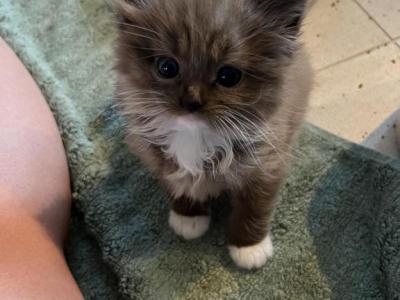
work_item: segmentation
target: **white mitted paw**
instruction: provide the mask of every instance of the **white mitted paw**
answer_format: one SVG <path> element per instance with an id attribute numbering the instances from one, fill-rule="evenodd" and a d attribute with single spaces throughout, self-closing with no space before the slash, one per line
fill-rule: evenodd
<path id="1" fill-rule="evenodd" d="M 232 258 L 236 265 L 242 268 L 248 269 L 259 268 L 265 264 L 268 258 L 273 255 L 273 247 L 272 240 L 269 234 L 264 240 L 259 243 L 252 246 L 244 247 L 229 246 L 228 248 L 230 253 L 231 258 Z"/>
<path id="2" fill-rule="evenodd" d="M 210 221 L 210 216 L 201 216 L 189 217 L 180 215 L 171 210 L 169 218 L 169 224 L 176 234 L 181 236 L 187 240 L 195 239 L 200 237 L 208 230 Z"/>

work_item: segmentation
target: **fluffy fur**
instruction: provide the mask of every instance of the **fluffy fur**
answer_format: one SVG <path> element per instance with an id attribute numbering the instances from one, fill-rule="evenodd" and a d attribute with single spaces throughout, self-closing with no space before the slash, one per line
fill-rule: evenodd
<path id="1" fill-rule="evenodd" d="M 169 218 L 169 224 L 176 234 L 179 235 L 188 240 L 195 239 L 200 237 L 208 230 L 210 221 L 210 216 L 197 216 L 193 217 L 183 216 L 178 214 L 172 210 L 171 210 Z"/>
<path id="2" fill-rule="evenodd" d="M 191 218 L 208 215 L 208 203 L 224 191 L 229 191 L 232 197 L 233 209 L 227 232 L 230 249 L 245 248 L 247 253 L 266 240 L 275 197 L 285 172 L 285 166 L 290 156 L 291 144 L 305 113 L 311 80 L 308 60 L 297 40 L 306 0 L 144 0 L 120 1 L 113 2 L 118 15 L 119 33 L 116 50 L 119 79 L 117 100 L 120 110 L 126 117 L 128 134 L 127 143 L 149 169 L 170 192 L 172 213 Z M 231 88 L 224 87 L 216 83 L 216 76 L 221 66 L 233 66 L 242 72 L 241 82 Z M 171 57 L 179 63 L 179 75 L 171 80 L 158 76 L 155 63 L 159 57 Z M 184 100 L 201 104 L 201 110 L 190 112 L 180 105 Z M 262 251 L 256 255 L 265 255 L 258 261 L 265 262 L 269 252 Z M 253 263 L 250 267 L 259 267 L 262 263 Z M 184 232 L 183 226 L 181 221 L 179 232 Z M 171 226 L 177 231 L 176 221 Z"/>
<path id="3" fill-rule="evenodd" d="M 272 257 L 273 253 L 273 246 L 271 237 L 268 234 L 267 237 L 263 240 L 257 244 L 245 247 L 240 248 L 235 246 L 229 246 L 229 251 L 232 258 L 237 265 L 243 268 L 247 269 L 251 269 L 260 267 L 264 265 L 268 257 Z"/>

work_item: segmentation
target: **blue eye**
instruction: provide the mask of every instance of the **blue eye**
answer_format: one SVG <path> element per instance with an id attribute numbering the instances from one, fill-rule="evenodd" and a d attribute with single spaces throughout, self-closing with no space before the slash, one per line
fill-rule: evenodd
<path id="1" fill-rule="evenodd" d="M 173 58 L 165 57 L 160 57 L 155 60 L 156 67 L 159 75 L 164 78 L 168 79 L 172 79 L 179 75 L 179 65 Z"/>
<path id="2" fill-rule="evenodd" d="M 216 82 L 222 86 L 229 88 L 231 88 L 237 85 L 241 80 L 242 76 L 242 72 L 238 69 L 231 66 L 223 66 L 218 72 Z"/>

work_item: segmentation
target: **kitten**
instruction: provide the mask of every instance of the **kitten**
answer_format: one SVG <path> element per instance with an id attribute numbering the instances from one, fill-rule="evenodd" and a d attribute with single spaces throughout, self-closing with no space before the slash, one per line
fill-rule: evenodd
<path id="1" fill-rule="evenodd" d="M 114 0 L 119 19 L 119 36 L 116 47 L 118 78 L 118 104 L 128 123 L 128 145 L 169 192 L 171 206 L 169 224 L 176 233 L 186 239 L 194 239 L 203 235 L 210 225 L 209 203 L 223 192 L 230 192 L 233 208 L 227 232 L 228 249 L 233 260 L 238 266 L 249 269 L 262 266 L 273 252 L 269 226 L 277 192 L 284 176 L 292 142 L 306 109 L 311 79 L 308 60 L 297 40 L 307 0 Z"/>

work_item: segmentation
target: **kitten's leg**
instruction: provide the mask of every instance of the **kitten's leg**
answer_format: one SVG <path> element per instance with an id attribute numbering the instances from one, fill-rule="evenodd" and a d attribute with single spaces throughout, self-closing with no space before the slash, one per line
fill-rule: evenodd
<path id="1" fill-rule="evenodd" d="M 176 234 L 179 235 L 188 240 L 195 239 L 201 237 L 208 229 L 210 221 L 209 210 L 209 201 L 203 202 L 194 201 L 185 197 L 181 197 L 177 199 L 173 199 L 171 205 L 171 209 L 169 219 L 169 224 Z"/>
<path id="2" fill-rule="evenodd" d="M 263 266 L 266 262 L 267 258 L 273 256 L 273 247 L 269 227 L 270 220 L 274 206 L 275 197 L 280 185 L 280 180 L 268 180 L 254 179 L 243 189 L 234 195 L 233 204 L 234 208 L 231 217 L 228 229 L 228 246 L 230 254 L 235 263 L 240 267 L 248 269 L 257 268 Z"/>

